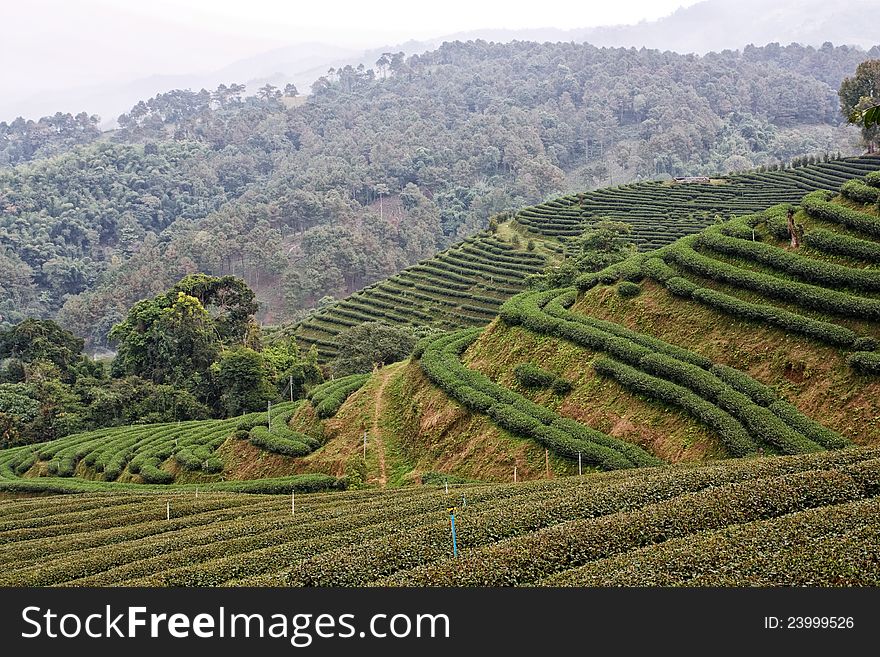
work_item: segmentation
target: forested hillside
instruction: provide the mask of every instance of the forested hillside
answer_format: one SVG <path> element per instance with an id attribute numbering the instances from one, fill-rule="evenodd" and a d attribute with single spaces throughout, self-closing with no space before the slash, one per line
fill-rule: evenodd
<path id="1" fill-rule="evenodd" d="M 845 47 L 766 46 L 699 57 L 651 50 L 603 49 L 573 44 L 456 42 L 422 55 L 385 57 L 372 69 L 344 67 L 319 80 L 307 100 L 269 86 L 246 98 L 240 85 L 223 86 L 212 92 L 174 91 L 138 105 L 120 119 L 120 130 L 99 136 L 89 117 L 58 117 L 56 130 L 51 122 L 0 124 L 0 160 L 16 165 L 0 170 L 0 254 L 1 324 L 12 324 L 27 315 L 54 316 L 94 346 L 105 344 L 107 331 L 135 301 L 166 289 L 188 272 L 243 275 L 262 301 L 262 320 L 273 323 L 295 319 L 327 295 L 338 298 L 392 274 L 485 227 L 491 215 L 541 201 L 564 192 L 660 176 L 717 173 L 783 162 L 804 154 L 853 150 L 856 132 L 842 126 L 835 89 L 858 62 L 878 54 Z"/>

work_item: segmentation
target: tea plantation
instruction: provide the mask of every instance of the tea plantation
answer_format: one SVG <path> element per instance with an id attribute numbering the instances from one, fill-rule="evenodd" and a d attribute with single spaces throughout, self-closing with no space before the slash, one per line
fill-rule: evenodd
<path id="1" fill-rule="evenodd" d="M 876 545 L 880 531 L 880 175 L 852 176 L 870 164 L 863 158 L 765 174 L 750 174 L 707 186 L 644 184 L 546 204 L 558 223 L 527 225 L 540 244 L 530 247 L 510 223 L 371 288 L 297 327 L 332 355 L 334 321 L 433 321 L 455 330 L 419 341 L 409 361 L 315 386 L 304 400 L 233 419 L 110 428 L 0 452 L 0 586 L 724 586 L 737 585 L 839 586 L 880 584 Z M 735 216 L 728 221 L 650 238 L 670 242 L 594 274 L 583 274 L 571 288 L 523 291 L 523 276 L 553 258 L 564 243 L 538 229 L 590 220 L 589 206 L 641 190 L 643 206 L 659 213 L 664 192 L 678 205 L 709 208 L 709 195 L 754 185 L 751 194 L 710 210 Z M 452 555 L 449 509 L 454 507 L 459 556 Z M 849 177 L 838 194 L 816 188 Z M 520 214 L 513 221 L 522 228 L 536 217 Z M 653 207 L 647 190 L 659 190 Z M 619 217 L 638 223 L 637 212 Z"/>
<path id="2" fill-rule="evenodd" d="M 880 451 L 849 449 L 798 456 L 736 460 L 720 464 L 667 468 L 644 468 L 517 484 L 411 488 L 377 492 L 347 492 L 297 496 L 293 514 L 289 497 L 208 493 L 140 494 L 128 491 L 6 501 L 0 509 L 0 586 L 243 586 L 468 585 L 671 584 L 878 585 L 880 574 L 875 549 L 880 527 Z M 448 508 L 455 505 L 459 558 L 453 559 Z"/>
<path id="3" fill-rule="evenodd" d="M 798 203 L 807 191 L 836 189 L 845 182 L 880 169 L 880 157 L 864 156 L 837 160 L 779 171 L 733 175 L 702 184 L 676 184 L 665 182 L 642 182 L 562 197 L 518 212 L 494 234 L 486 231 L 396 275 L 368 287 L 316 313 L 298 325 L 283 330 L 294 334 L 305 349 L 315 344 L 322 362 L 332 360 L 337 352 L 338 334 L 361 323 L 375 321 L 414 326 L 433 326 L 446 330 L 485 325 L 496 315 L 502 302 L 524 289 L 525 275 L 538 272 L 562 256 L 565 238 L 578 235 L 590 222 L 606 218 L 630 224 L 633 241 L 642 251 L 657 248 L 702 230 L 720 218 L 759 211 L 778 203 Z"/>

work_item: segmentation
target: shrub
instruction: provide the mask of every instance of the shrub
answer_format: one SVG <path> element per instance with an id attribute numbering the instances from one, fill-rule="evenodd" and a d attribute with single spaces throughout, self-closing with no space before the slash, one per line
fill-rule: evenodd
<path id="1" fill-rule="evenodd" d="M 859 239 L 850 235 L 835 232 L 824 229 L 816 228 L 805 234 L 804 243 L 813 249 L 827 253 L 857 258 L 870 261 L 874 263 L 880 263 L 880 244 L 872 241 Z"/>
<path id="2" fill-rule="evenodd" d="M 623 386 L 644 396 L 678 406 L 688 412 L 717 433 L 727 449 L 732 456 L 744 456 L 757 453 L 757 446 L 742 425 L 729 414 L 687 389 L 608 358 L 600 357 L 592 364 L 597 373 L 614 379 Z"/>
<path id="3" fill-rule="evenodd" d="M 346 331 L 338 337 L 339 352 L 333 364 L 333 369 L 336 374 L 342 376 L 371 372 L 375 363 L 393 363 L 407 358 L 411 353 L 416 341 L 409 332 L 399 327 L 373 321 L 369 321 Z"/>
<path id="4" fill-rule="evenodd" d="M 315 408 L 318 417 L 323 419 L 333 417 L 349 396 L 361 388 L 369 378 L 370 374 L 356 374 L 326 382 L 312 389 L 309 393 L 308 397 Z"/>
<path id="5" fill-rule="evenodd" d="M 640 294 L 641 288 L 638 284 L 628 281 L 624 281 L 618 284 L 617 289 L 618 294 L 623 297 L 634 297 Z"/>
<path id="6" fill-rule="evenodd" d="M 593 273 L 585 273 L 587 274 L 582 274 L 575 278 L 574 284 L 580 291 L 586 291 L 591 289 L 600 283 L 600 275 Z"/>
<path id="7" fill-rule="evenodd" d="M 786 240 L 790 239 L 790 235 L 787 218 L 788 210 L 794 207 L 788 203 L 783 203 L 771 207 L 767 209 L 760 215 L 764 221 L 769 233 L 775 238 L 779 240 Z M 821 192 L 826 199 L 826 192 Z"/>
<path id="8" fill-rule="evenodd" d="M 270 433 L 267 427 L 258 426 L 251 430 L 250 437 L 250 443 L 255 446 L 265 450 L 285 456 L 296 457 L 304 456 L 311 452 L 311 448 L 303 442 L 287 437 L 282 436 L 276 433 Z"/>
<path id="9" fill-rule="evenodd" d="M 749 396 L 753 401 L 764 406 L 769 406 L 778 400 L 778 395 L 769 387 L 759 382 L 742 372 L 734 368 L 721 364 L 714 364 L 710 370 L 713 374 L 733 388 Z"/>
<path id="10" fill-rule="evenodd" d="M 664 260 L 658 257 L 646 258 L 642 266 L 642 274 L 662 283 L 666 283 L 670 279 L 678 276 L 678 272 L 667 264 Z"/>
<path id="11" fill-rule="evenodd" d="M 763 273 L 748 270 L 708 257 L 697 252 L 692 247 L 694 240 L 686 238 L 677 243 L 668 253 L 676 263 L 697 274 L 717 281 L 754 291 L 766 296 L 792 302 L 805 307 L 842 315 L 865 319 L 880 319 L 880 299 L 862 297 L 809 284 L 791 281 Z"/>
<path id="12" fill-rule="evenodd" d="M 837 449 L 849 446 L 850 442 L 842 436 L 816 422 L 802 413 L 794 406 L 783 400 L 778 400 L 769 405 L 769 409 L 778 417 L 812 441 L 828 449 Z"/>
<path id="13" fill-rule="evenodd" d="M 642 280 L 643 276 L 642 269 L 642 265 L 645 258 L 642 256 L 632 256 L 612 267 L 620 279 L 625 281 L 636 282 Z"/>
<path id="14" fill-rule="evenodd" d="M 756 404 L 749 395 L 740 392 L 725 381 L 708 371 L 712 366 L 711 361 L 683 349 L 610 323 L 587 317 L 579 317 L 563 308 L 554 300 L 546 303 L 547 312 L 559 318 L 553 329 L 554 333 L 581 345 L 605 352 L 636 368 L 681 385 L 739 419 L 753 436 L 777 445 L 786 452 L 793 453 L 817 449 L 817 445 Z M 549 294 L 522 295 L 518 306 L 528 328 L 532 328 L 532 318 L 540 314 L 540 307 Z M 772 401 L 766 388 L 743 373 L 739 373 L 738 378 L 743 386 L 748 385 L 752 394 L 762 393 L 767 403 Z M 564 319 L 578 317 L 578 323 Z M 567 292 L 560 297 L 571 295 Z"/>
<path id="15" fill-rule="evenodd" d="M 197 471 L 201 470 L 204 462 L 204 460 L 199 458 L 188 448 L 183 448 L 174 455 L 175 460 L 186 470 L 191 471 Z"/>
<path id="16" fill-rule="evenodd" d="M 792 454 L 818 450 L 818 446 L 788 426 L 766 408 L 757 404 L 748 396 L 730 386 L 712 373 L 664 354 L 653 353 L 641 357 L 635 364 L 643 371 L 673 382 L 690 390 L 704 399 L 715 404 L 738 420 L 755 440 L 768 442 L 778 447 L 785 453 Z"/>
<path id="17" fill-rule="evenodd" d="M 258 494 L 288 494 L 292 491 L 306 493 L 345 488 L 345 481 L 323 474 L 306 474 L 287 477 L 256 480 L 232 481 L 208 484 L 204 486 L 205 490 Z"/>
<path id="18" fill-rule="evenodd" d="M 666 287 L 673 295 L 685 298 L 691 298 L 699 287 L 688 279 L 678 276 L 667 279 L 666 283 Z"/>
<path id="19" fill-rule="evenodd" d="M 874 204 L 880 201 L 880 188 L 868 185 L 858 180 L 849 180 L 842 185 L 840 189 L 841 195 L 848 199 L 857 203 L 866 204 Z"/>
<path id="20" fill-rule="evenodd" d="M 635 332 L 615 323 L 602 320 L 568 311 L 565 306 L 571 306 L 575 299 L 573 292 L 564 292 L 545 304 L 544 308 L 546 315 L 562 320 L 554 328 L 557 334 L 578 344 L 604 349 L 602 341 L 597 339 L 606 339 L 608 335 L 618 337 L 654 351 L 671 355 L 680 360 L 694 364 L 705 369 L 712 367 L 712 361 L 686 349 L 670 344 L 646 334 Z M 600 331 L 606 335 L 604 338 L 600 334 L 590 333 L 589 337 L 574 331 L 574 322 Z M 531 314 L 537 313 L 539 308 L 535 307 Z M 587 338 L 583 343 L 578 341 Z"/>
<path id="21" fill-rule="evenodd" d="M 747 259 L 790 274 L 810 283 L 823 286 L 846 287 L 871 292 L 880 290 L 880 271 L 859 269 L 839 265 L 809 258 L 763 243 L 751 242 L 724 236 L 709 229 L 699 236 L 698 243 L 714 251 Z"/>
<path id="22" fill-rule="evenodd" d="M 140 475 L 144 483 L 151 484 L 170 484 L 174 482 L 174 475 L 167 471 L 159 469 L 157 460 L 151 460 L 143 464 L 140 469 Z"/>
<path id="23" fill-rule="evenodd" d="M 447 394 L 475 412 L 484 412 L 503 428 L 536 441 L 560 455 L 575 459 L 579 452 L 590 463 L 609 469 L 639 465 L 655 465 L 661 462 L 637 447 L 611 437 L 572 421 L 565 421 L 549 409 L 534 403 L 518 394 L 493 382 L 483 375 L 463 366 L 458 355 L 476 339 L 480 331 L 470 330 L 440 337 L 427 346 L 420 361 L 423 370 L 430 380 Z M 575 435 L 572 425 L 565 422 L 569 422 L 578 428 Z"/>
<path id="24" fill-rule="evenodd" d="M 208 458 L 204 463 L 203 468 L 204 472 L 211 474 L 222 472 L 224 467 L 223 463 L 220 459 L 216 457 Z"/>
<path id="25" fill-rule="evenodd" d="M 13 468 L 16 475 L 20 476 L 29 470 L 37 461 L 37 455 L 33 453 L 26 454 L 16 463 L 15 463 Z"/>
<path id="26" fill-rule="evenodd" d="M 546 388 L 551 386 L 557 378 L 555 374 L 549 371 L 531 363 L 524 363 L 517 366 L 514 371 L 515 377 L 522 386 L 528 388 Z"/>
<path id="27" fill-rule="evenodd" d="M 242 431 L 249 432 L 254 428 L 258 426 L 267 426 L 268 420 L 266 413 L 259 412 L 261 413 L 255 413 L 243 416 L 236 424 L 236 431 Z"/>
<path id="28" fill-rule="evenodd" d="M 563 396 L 570 392 L 572 388 L 572 384 L 567 380 L 560 377 L 556 378 L 551 386 L 552 391 L 559 396 Z"/>
<path id="29" fill-rule="evenodd" d="M 838 346 L 851 346 L 858 337 L 852 330 L 836 324 L 803 316 L 771 305 L 747 302 L 719 291 L 694 285 L 691 296 L 694 300 L 730 315 L 739 320 L 745 319 L 765 323 L 824 342 Z"/>
<path id="30" fill-rule="evenodd" d="M 876 351 L 880 345 L 880 341 L 878 339 L 871 336 L 863 336 L 856 339 L 852 346 L 854 351 Z"/>
<path id="31" fill-rule="evenodd" d="M 848 365 L 858 372 L 863 374 L 876 375 L 880 375 L 880 353 L 876 352 L 857 351 L 848 355 L 847 360 Z"/>
<path id="32" fill-rule="evenodd" d="M 828 202 L 828 195 L 818 192 L 813 192 L 805 196 L 802 201 L 802 206 L 811 216 L 848 227 L 854 230 L 876 237 L 880 237 L 880 218 L 870 214 L 851 209 L 841 205 Z"/>

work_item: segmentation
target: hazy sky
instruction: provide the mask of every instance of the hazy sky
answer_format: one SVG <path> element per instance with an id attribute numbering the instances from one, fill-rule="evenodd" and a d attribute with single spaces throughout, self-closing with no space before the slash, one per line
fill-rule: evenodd
<path id="1" fill-rule="evenodd" d="M 459 31 L 486 28 L 524 28 L 555 27 L 564 29 L 634 22 L 666 16 L 680 6 L 694 5 L 697 0 L 628 0 L 624 2 L 578 2 L 571 0 L 542 0 L 538 2 L 451 0 L 420 2 L 413 0 L 383 0 L 379 2 L 332 0 L 302 2 L 278 0 L 6 0 L 0 11 L 0 62 L 0 82 L 7 95 L 20 96 L 54 88 L 82 86 L 155 74 L 187 73 L 217 69 L 240 58 L 284 45 L 317 41 L 357 47 L 392 45 L 413 38 L 435 37 Z"/>
<path id="2" fill-rule="evenodd" d="M 547 0 L 539 2 L 483 2 L 471 0 L 445 0 L 441 2 L 419 2 L 412 0 L 385 0 L 381 2 L 356 2 L 336 0 L 321 2 L 287 2 L 280 0 L 155 0 L 145 3 L 130 3 L 134 11 L 150 16 L 164 16 L 184 24 L 229 30 L 242 34 L 288 38 L 291 30 L 315 30 L 320 38 L 340 38 L 373 41 L 371 35 L 391 35 L 398 39 L 433 36 L 451 32 L 482 28 L 499 28 L 514 29 L 542 27 L 570 28 L 635 22 L 667 15 L 679 7 L 695 4 L 696 0 L 629 0 L 622 2 L 576 2 L 572 0 Z M 124 3 L 105 1 L 100 4 L 119 6 Z"/>

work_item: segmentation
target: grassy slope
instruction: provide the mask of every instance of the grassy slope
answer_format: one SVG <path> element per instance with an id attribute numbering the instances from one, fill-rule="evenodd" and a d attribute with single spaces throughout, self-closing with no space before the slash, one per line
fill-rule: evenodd
<path id="1" fill-rule="evenodd" d="M 556 478 L 577 472 L 577 462 L 550 457 L 554 481 L 546 481 L 544 449 L 497 427 L 486 415 L 470 413 L 429 382 L 416 359 L 384 367 L 347 400 L 333 418 L 319 422 L 310 403 L 298 405 L 290 428 L 326 439 L 322 447 L 300 460 L 277 456 L 228 437 L 233 422 L 216 422 L 218 447 L 225 469 L 218 475 L 184 472 L 171 459 L 161 464 L 183 483 L 206 482 L 209 478 L 242 479 L 312 472 L 348 477 L 353 487 L 386 487 L 385 491 L 357 491 L 297 498 L 297 516 L 290 516 L 288 496 L 247 496 L 213 492 L 196 497 L 192 488 L 135 487 L 123 484 L 111 494 L 84 494 L 76 499 L 6 500 L 0 507 L 0 585 L 529 585 L 877 585 L 880 575 L 874 555 L 880 531 L 880 378 L 856 375 L 846 364 L 844 351 L 753 322 L 740 321 L 701 304 L 673 296 L 658 283 L 646 278 L 637 297 L 622 298 L 617 284 L 599 285 L 580 295 L 572 310 L 646 333 L 741 370 L 774 389 L 802 411 L 864 447 L 790 457 L 751 458 L 701 464 L 727 455 L 715 435 L 681 410 L 631 394 L 610 379 L 597 376 L 590 365 L 597 354 L 568 341 L 495 320 L 463 355 L 464 364 L 520 395 L 613 436 L 638 444 L 676 466 Z M 567 395 L 523 389 L 513 377 L 515 366 L 531 361 L 565 378 L 574 386 Z M 400 487 L 430 472 L 509 483 L 514 465 L 523 484 L 471 485 L 444 490 L 443 486 Z M 458 504 L 460 560 L 449 558 L 447 505 Z M 876 323 L 839 321 L 867 334 L 880 335 Z M 839 257 L 829 258 L 804 250 L 799 253 L 849 266 L 863 264 Z M 93 478 L 98 475 L 79 462 L 76 477 Z M 28 475 L 44 474 L 49 465 L 41 460 Z M 823 223 L 800 215 L 808 231 Z M 124 471 L 119 482 L 137 482 L 137 476 Z M 362 452 L 364 430 L 369 436 L 366 460 Z M 166 499 L 174 511 L 166 521 Z M 740 298 L 758 297 L 737 289 Z M 749 264 L 753 272 L 771 269 Z"/>
<path id="2" fill-rule="evenodd" d="M 557 412 L 610 435 L 637 444 L 668 462 L 699 461 L 725 456 L 724 451 L 711 432 L 678 409 L 636 399 L 613 381 L 596 377 L 590 365 L 595 353 L 558 338 L 536 334 L 520 327 L 509 327 L 497 320 L 466 354 L 464 361 L 470 368 L 480 371 L 499 383 Z M 562 398 L 549 390 L 531 391 L 517 384 L 513 371 L 518 364 L 528 362 L 537 364 L 562 376 L 573 384 L 572 391 Z"/>
<path id="3" fill-rule="evenodd" d="M 484 416 L 476 416 L 449 399 L 429 382 L 415 362 L 408 361 L 387 367 L 347 400 L 335 417 L 324 422 L 325 446 L 302 460 L 304 468 L 337 476 L 347 475 L 351 485 L 377 485 L 381 478 L 375 442 L 380 439 L 384 448 L 388 486 L 418 482 L 425 473 L 438 472 L 464 478 L 492 481 L 511 481 L 515 465 L 518 478 L 524 480 L 546 477 L 545 451 L 530 441 L 521 439 L 497 427 Z M 550 454 L 550 469 L 553 476 L 576 473 L 576 465 Z M 377 432 L 372 431 L 379 389 L 387 378 Z M 366 465 L 363 459 L 363 427 L 369 430 Z M 313 412 L 307 405 L 293 420 L 295 424 Z"/>
<path id="4" fill-rule="evenodd" d="M 841 351 L 783 331 L 749 322 L 737 322 L 698 303 L 675 297 L 651 281 L 642 283 L 644 293 L 632 299 L 624 299 L 615 293 L 614 287 L 598 286 L 579 299 L 574 309 L 653 335 L 688 348 L 713 360 L 745 371 L 760 381 L 776 389 L 803 412 L 860 444 L 880 445 L 880 381 L 873 377 L 860 377 L 847 367 Z"/>
<path id="5" fill-rule="evenodd" d="M 308 456 L 296 459 L 269 453 L 244 441 L 231 439 L 232 424 L 216 422 L 218 429 L 202 440 L 220 439 L 214 447 L 224 469 L 214 475 L 183 470 L 173 458 L 164 460 L 160 468 L 175 475 L 178 485 L 268 478 L 309 473 L 346 477 L 352 487 L 393 486 L 419 482 L 423 474 L 438 472 L 468 479 L 511 481 L 515 467 L 520 480 L 548 477 L 544 448 L 501 429 L 485 415 L 471 413 L 430 383 L 415 360 L 386 367 L 349 398 L 333 419 L 318 421 L 309 402 L 299 406 L 291 422 L 292 429 L 324 439 L 325 444 Z M 740 322 L 699 303 L 672 296 L 664 287 L 647 278 L 638 297 L 621 298 L 615 285 L 598 285 L 580 296 L 573 310 L 654 336 L 745 372 L 776 390 L 805 413 L 861 445 L 880 445 L 880 380 L 858 375 L 846 366 L 842 351 L 755 322 Z M 563 339 L 540 334 L 495 320 L 464 356 L 464 364 L 537 403 L 616 438 L 632 442 L 670 463 L 711 460 L 726 457 L 725 449 L 711 430 L 680 409 L 633 395 L 611 379 L 596 376 L 591 366 L 596 354 Z M 519 386 L 513 374 L 516 365 L 530 361 L 565 377 L 574 387 L 571 392 L 561 397 L 548 390 L 530 391 Z M 576 473 L 578 463 L 549 455 L 549 476 Z M 804 246 L 801 254 L 847 266 L 865 266 L 863 262 L 817 253 Z M 746 299 L 757 299 L 757 295 L 690 275 L 691 279 Z M 800 212 L 797 219 L 808 231 L 818 228 L 846 231 Z M 837 323 L 880 337 L 877 324 L 837 318 Z M 76 479 L 102 480 L 99 472 L 80 461 L 75 468 Z M 44 458 L 24 473 L 24 478 L 47 477 L 49 464 Z M 715 253 L 716 259 L 766 273 L 769 268 Z M 824 314 L 776 301 L 775 305 L 825 319 Z M 123 468 L 118 483 L 139 483 L 140 477 Z M 764 242 L 787 248 L 761 228 L 757 229 Z M 498 237 L 509 241 L 513 226 L 504 224 Z M 367 455 L 363 456 L 363 431 L 368 433 Z"/>

